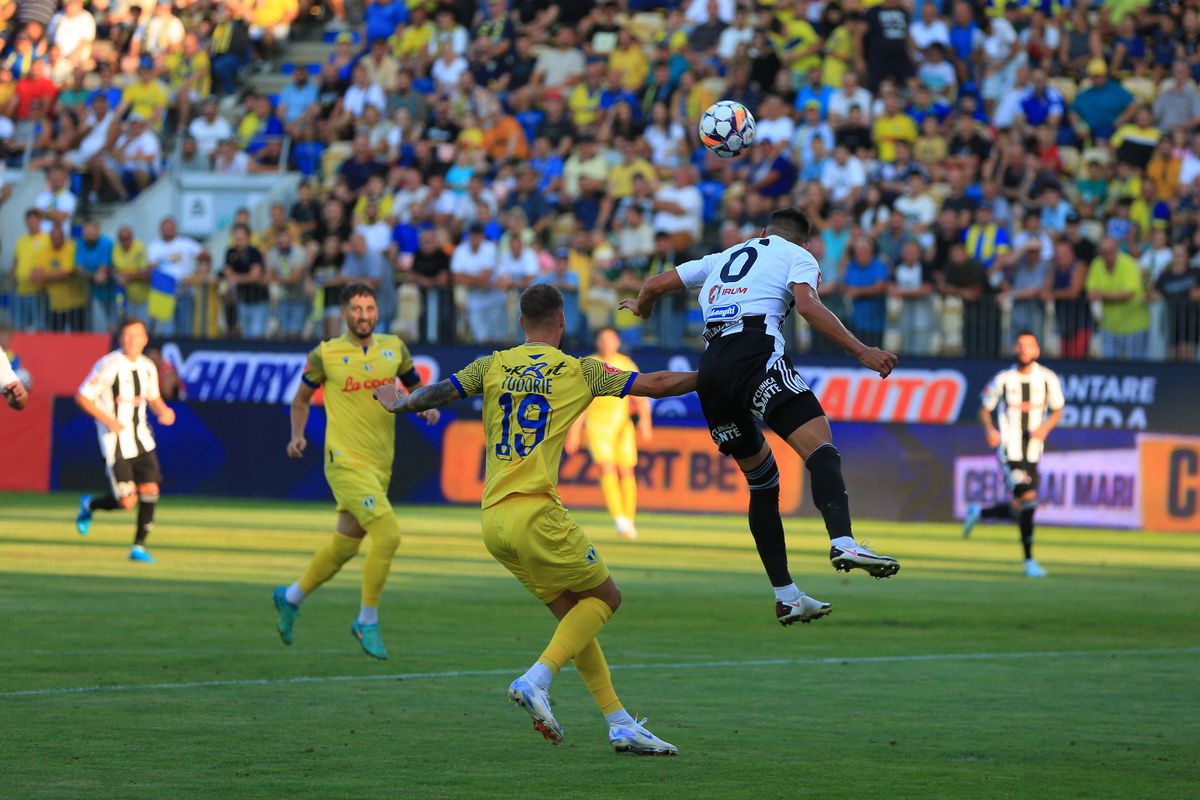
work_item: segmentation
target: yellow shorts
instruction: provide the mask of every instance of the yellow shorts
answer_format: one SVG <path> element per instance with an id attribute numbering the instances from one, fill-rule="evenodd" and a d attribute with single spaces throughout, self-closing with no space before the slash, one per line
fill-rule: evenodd
<path id="1" fill-rule="evenodd" d="M 593 462 L 631 468 L 636 466 L 638 458 L 634 425 L 631 420 L 627 420 L 614 430 L 610 428 L 594 427 L 589 424 L 586 428 L 589 451 Z"/>
<path id="2" fill-rule="evenodd" d="M 607 567 L 581 528 L 558 501 L 545 495 L 514 495 L 482 510 L 482 527 L 484 542 L 489 552 L 543 603 L 549 603 L 565 591 L 587 591 L 603 583 L 610 575 Z"/>
<path id="3" fill-rule="evenodd" d="M 349 512 L 364 529 L 369 522 L 393 512 L 388 496 L 391 474 L 390 469 L 367 466 L 345 462 L 325 462 L 325 476 L 337 503 L 337 510 Z"/>

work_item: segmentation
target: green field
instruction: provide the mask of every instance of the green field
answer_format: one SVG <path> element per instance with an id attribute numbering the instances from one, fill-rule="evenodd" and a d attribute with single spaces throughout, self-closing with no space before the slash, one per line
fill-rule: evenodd
<path id="1" fill-rule="evenodd" d="M 563 672 L 553 690 L 566 741 L 553 748 L 505 698 L 505 687 L 540 653 L 554 622 L 484 551 L 472 508 L 402 509 L 403 541 L 384 600 L 381 622 L 392 660 L 376 663 L 363 655 L 347 630 L 357 610 L 361 557 L 305 603 L 294 646 L 285 648 L 275 635 L 271 588 L 295 578 L 327 536 L 334 514 L 320 505 L 164 499 L 150 544 L 157 566 L 127 562 L 133 516 L 100 515 L 86 540 L 73 531 L 74 497 L 0 496 L 0 798 L 687 798 L 1185 798 L 1200 792 L 1200 620 L 1200 537 L 1057 529 L 1040 531 L 1037 556 L 1052 575 L 1041 582 L 1022 578 L 1015 528 L 983 527 L 966 543 L 952 525 L 859 523 L 857 533 L 903 561 L 903 571 L 889 582 L 835 574 L 827 562 L 824 531 L 810 518 L 789 525 L 793 570 L 800 587 L 833 605 L 833 615 L 815 624 L 783 629 L 773 619 L 772 600 L 742 517 L 643 515 L 638 542 L 619 542 L 600 513 L 578 513 L 623 588 L 624 605 L 601 637 L 623 701 L 681 751 L 676 759 L 617 757 L 607 745 L 606 728 L 576 674 Z"/>

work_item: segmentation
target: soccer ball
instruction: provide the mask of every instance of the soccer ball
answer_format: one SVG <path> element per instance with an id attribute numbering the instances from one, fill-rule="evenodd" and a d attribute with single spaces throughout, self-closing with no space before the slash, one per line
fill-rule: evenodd
<path id="1" fill-rule="evenodd" d="M 734 158 L 751 146 L 755 132 L 755 120 L 750 111 L 740 103 L 730 100 L 723 100 L 715 103 L 704 112 L 699 122 L 699 134 L 701 141 L 708 150 L 721 158 Z"/>

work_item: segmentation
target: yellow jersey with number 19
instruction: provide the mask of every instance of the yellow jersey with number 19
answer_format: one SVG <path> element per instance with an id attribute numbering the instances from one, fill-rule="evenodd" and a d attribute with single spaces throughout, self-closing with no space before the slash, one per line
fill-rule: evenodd
<path id="1" fill-rule="evenodd" d="M 322 342 L 310 352 L 302 381 L 312 389 L 324 385 L 324 403 L 327 416 L 324 459 L 326 464 L 344 461 L 360 465 L 391 470 L 394 458 L 395 434 L 395 417 L 373 399 L 372 392 L 378 386 L 400 377 L 410 387 L 418 382 L 409 350 L 398 336 L 375 333 L 369 346 L 365 346 L 345 335 Z"/>
<path id="2" fill-rule="evenodd" d="M 483 420 L 485 432 L 485 483 L 481 506 L 485 509 L 512 495 L 546 495 L 558 501 L 558 475 L 566 434 L 571 425 L 596 397 L 625 397 L 638 373 L 622 370 L 593 359 L 578 359 L 546 344 L 528 343 L 478 359 L 450 377 L 462 397 L 483 394 Z"/>

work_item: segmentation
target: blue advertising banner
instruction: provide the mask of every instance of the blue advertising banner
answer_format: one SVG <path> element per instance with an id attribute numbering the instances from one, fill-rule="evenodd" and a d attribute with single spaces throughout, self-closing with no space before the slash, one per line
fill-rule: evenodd
<path id="1" fill-rule="evenodd" d="M 980 392 L 991 378 L 1010 363 L 1002 360 L 906 359 L 886 382 L 848 358 L 802 356 L 794 360 L 799 372 L 834 422 L 896 422 L 942 425 L 976 422 Z M 1065 361 L 1045 363 L 1060 374 L 1067 402 L 1061 427 L 1191 434 L 1200 434 L 1200 415 L 1194 411 L 1193 390 L 1200 382 L 1200 372 L 1195 365 Z M 291 402 L 304 367 L 307 346 L 290 343 L 263 343 L 172 340 L 162 345 L 163 358 L 180 374 L 187 400 L 279 404 Z M 463 346 L 419 348 L 413 348 L 417 369 L 427 381 L 442 379 L 485 352 L 484 348 Z M 696 369 L 698 353 L 645 350 L 632 354 L 642 370 Z M 699 425 L 702 418 L 695 395 L 655 402 L 655 418 Z"/>

